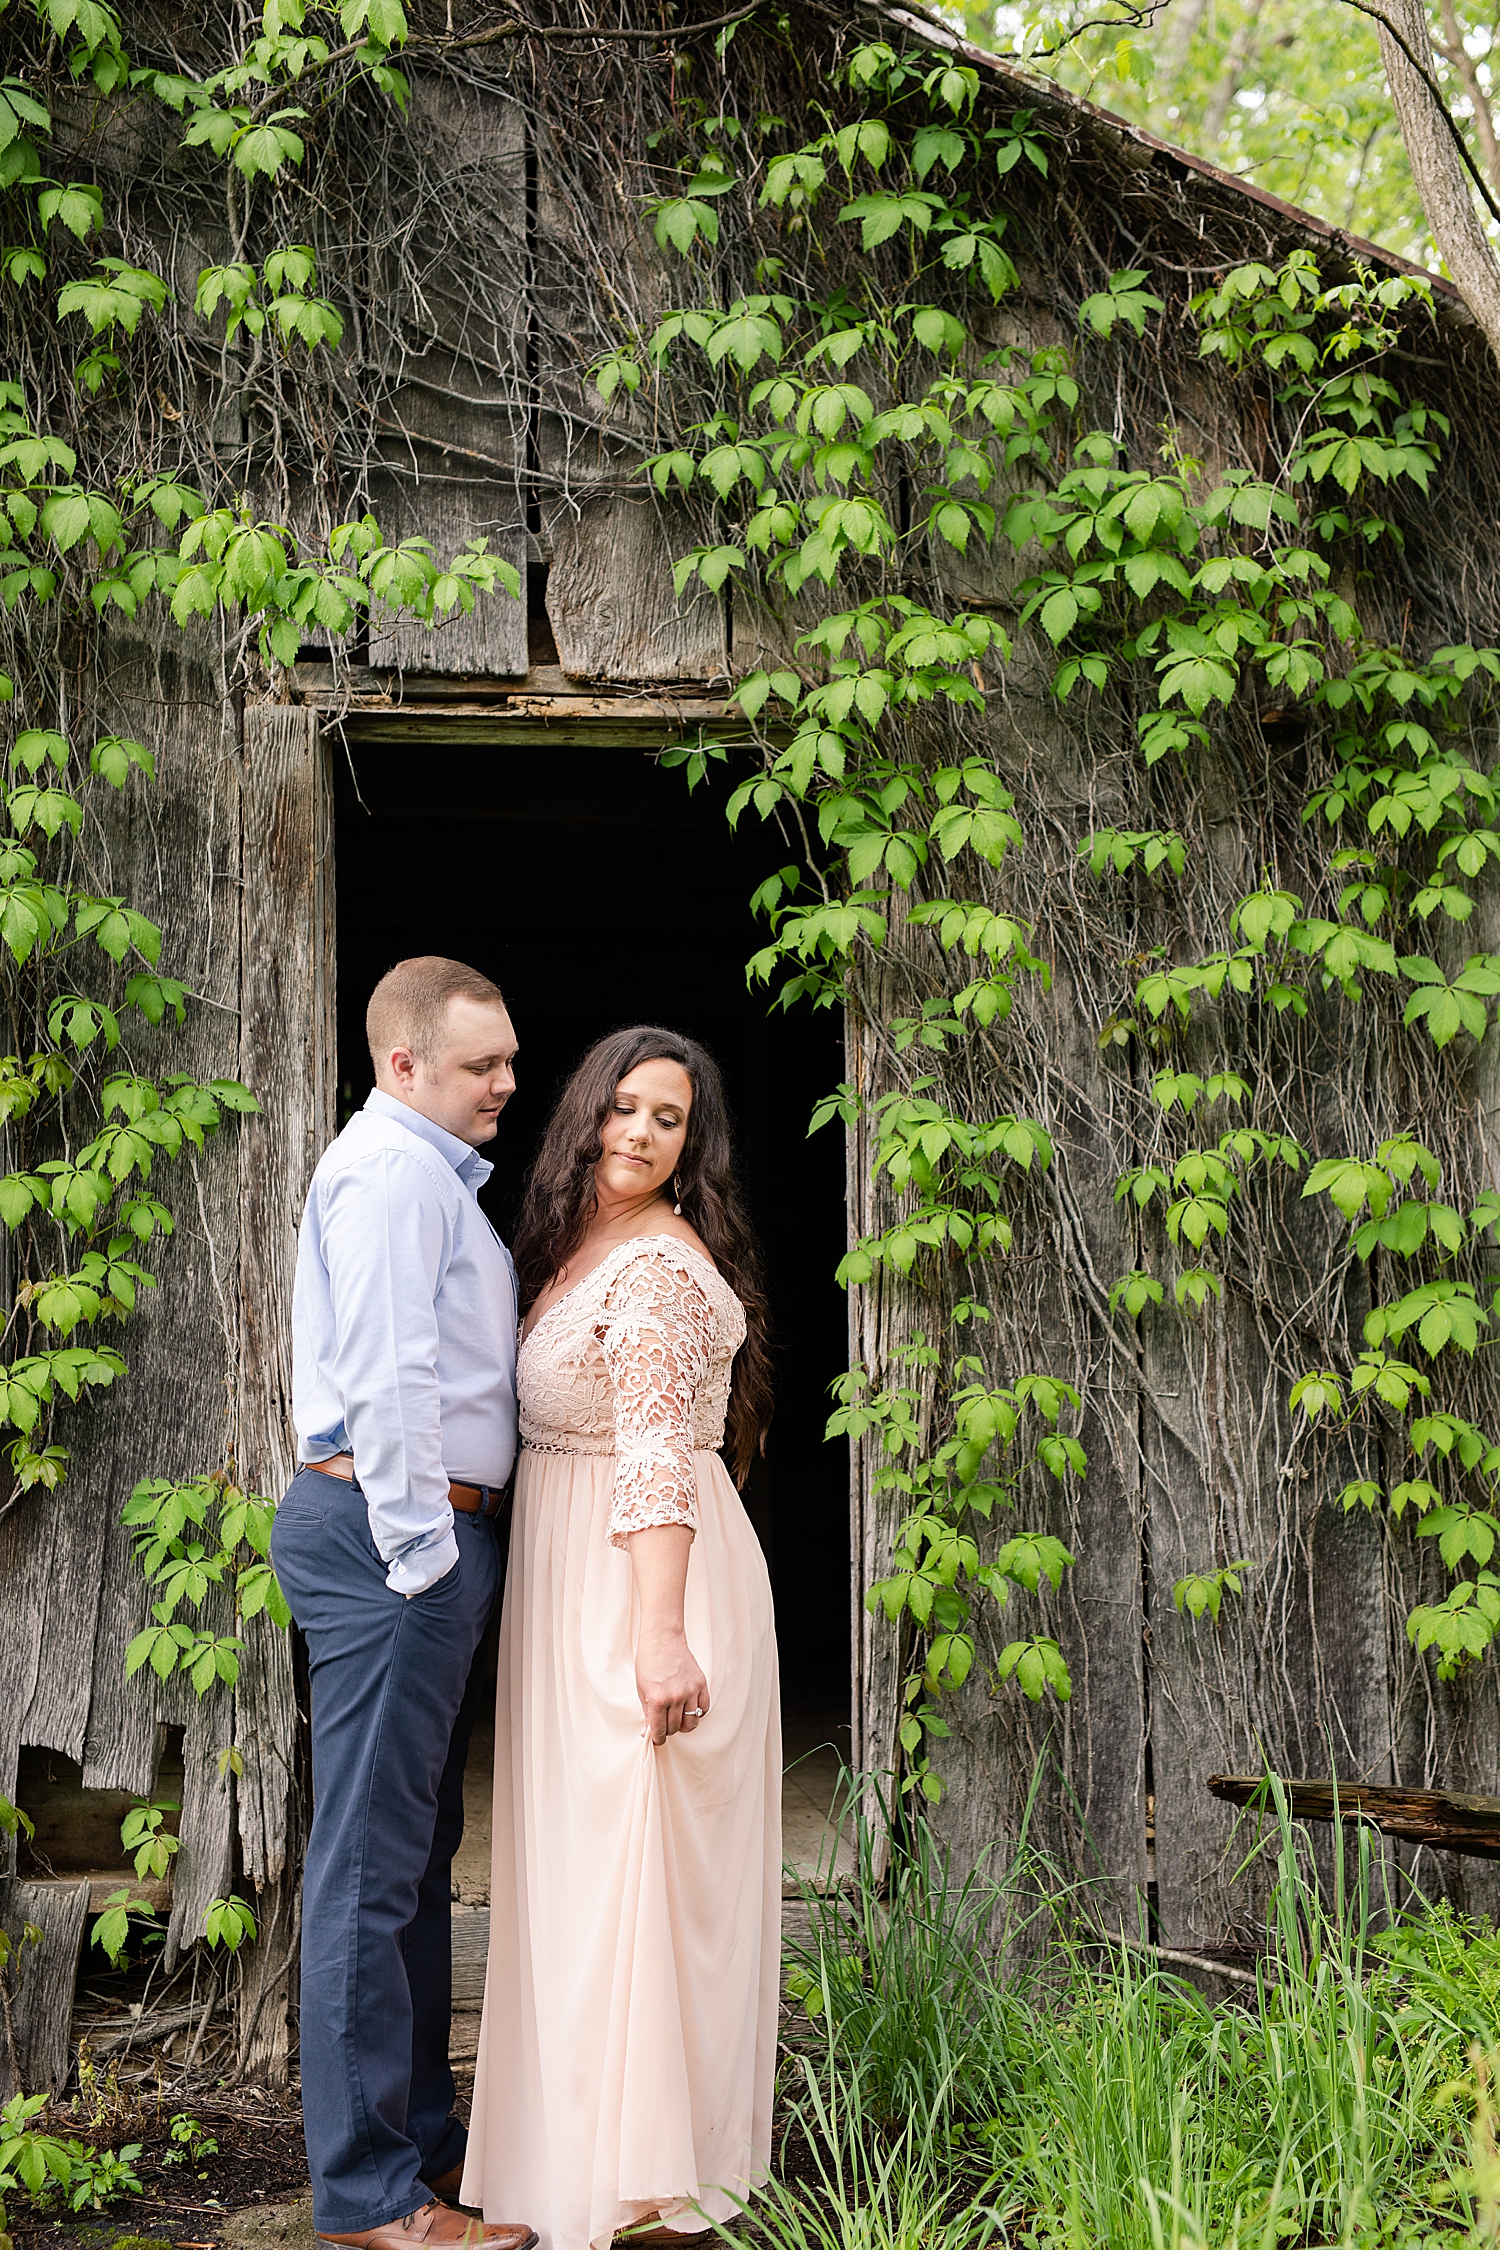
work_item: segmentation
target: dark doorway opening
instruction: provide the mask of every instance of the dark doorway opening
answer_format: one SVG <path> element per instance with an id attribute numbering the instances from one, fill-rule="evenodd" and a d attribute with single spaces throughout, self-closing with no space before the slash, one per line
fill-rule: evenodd
<path id="1" fill-rule="evenodd" d="M 503 1236 L 511 1235 L 520 1184 L 561 1080 L 593 1039 L 630 1021 L 662 1022 L 702 1040 L 721 1061 L 736 1116 L 747 1191 L 761 1235 L 778 1346 L 778 1401 L 767 1459 L 745 1496 L 774 1580 L 789 1735 L 847 1720 L 850 1688 L 850 1568 L 847 1455 L 823 1439 L 831 1380 L 847 1362 L 844 1300 L 832 1277 L 845 1243 L 844 1155 L 838 1127 L 805 1137 L 811 1104 L 844 1076 L 842 1025 L 835 1011 L 768 1014 L 764 991 L 747 991 L 743 964 L 766 936 L 746 902 L 784 853 L 753 817 L 734 834 L 723 816 L 729 783 L 718 776 L 689 794 L 683 778 L 637 748 L 360 743 L 335 751 L 338 1028 L 341 1123 L 362 1103 L 373 1081 L 362 1022 L 369 989 L 394 961 L 417 952 L 445 953 L 478 966 L 505 990 L 520 1039 L 516 1092 L 502 1117 L 485 1204 Z"/>

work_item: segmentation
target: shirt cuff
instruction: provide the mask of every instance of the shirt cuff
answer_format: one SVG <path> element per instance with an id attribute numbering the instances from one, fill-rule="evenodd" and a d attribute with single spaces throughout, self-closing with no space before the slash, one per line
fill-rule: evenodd
<path id="1" fill-rule="evenodd" d="M 450 1527 L 430 1543 L 408 1548 L 391 1562 L 386 1579 L 389 1589 L 407 1598 L 420 1594 L 435 1584 L 451 1570 L 460 1558 L 455 1532 Z"/>

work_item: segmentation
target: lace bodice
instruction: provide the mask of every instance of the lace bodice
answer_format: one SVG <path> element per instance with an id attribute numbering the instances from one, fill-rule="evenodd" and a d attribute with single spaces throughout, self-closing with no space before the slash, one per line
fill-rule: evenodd
<path id="1" fill-rule="evenodd" d="M 672 1236 L 637 1237 L 617 1246 L 585 1278 L 551 1305 L 520 1346 L 517 1377 L 521 1441 L 529 1450 L 616 1456 L 615 1486 L 609 1521 L 609 1540 L 619 1546 L 634 1532 L 661 1524 L 698 1525 L 693 1452 L 717 1450 L 722 1442 L 733 1357 L 746 1336 L 741 1302 L 709 1260 Z"/>

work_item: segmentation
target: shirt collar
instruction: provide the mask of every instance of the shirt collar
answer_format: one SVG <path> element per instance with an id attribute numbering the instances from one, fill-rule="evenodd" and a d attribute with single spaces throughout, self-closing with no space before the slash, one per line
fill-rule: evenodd
<path id="1" fill-rule="evenodd" d="M 394 1121 L 425 1141 L 443 1156 L 469 1191 L 476 1194 L 492 1174 L 493 1167 L 476 1149 L 419 1112 L 375 1088 L 368 1097 L 364 1108 L 375 1114 Z"/>

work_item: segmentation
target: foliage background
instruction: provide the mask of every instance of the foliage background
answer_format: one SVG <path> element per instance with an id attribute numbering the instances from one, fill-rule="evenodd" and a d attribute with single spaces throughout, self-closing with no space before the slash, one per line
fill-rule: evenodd
<path id="1" fill-rule="evenodd" d="M 1138 9 L 1032 0 L 1021 6 L 972 0 L 944 12 L 973 39 L 999 53 L 1029 55 L 1029 67 L 1340 227 L 1435 268 L 1434 249 L 1391 106 L 1373 23 L 1355 7 L 1332 0 L 1173 0 Z M 1464 136 L 1493 189 L 1500 186 L 1493 104 L 1496 20 L 1492 9 L 1441 0 L 1427 11 L 1435 42 L 1437 75 Z"/>

